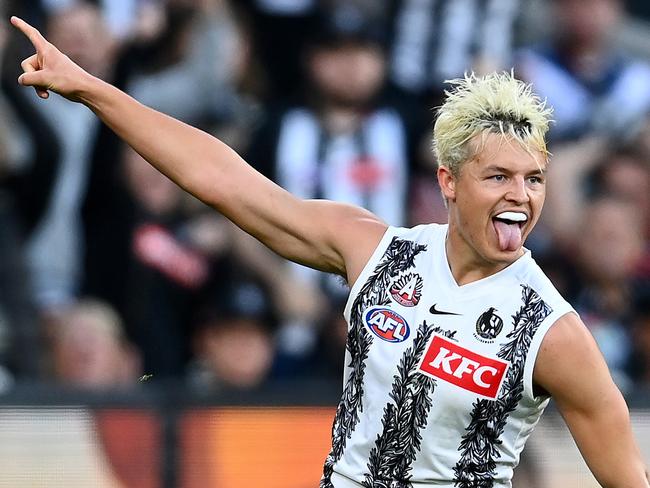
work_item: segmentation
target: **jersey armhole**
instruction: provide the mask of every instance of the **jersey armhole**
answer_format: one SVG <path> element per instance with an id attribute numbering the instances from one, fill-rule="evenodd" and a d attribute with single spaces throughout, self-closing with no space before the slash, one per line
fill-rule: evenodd
<path id="1" fill-rule="evenodd" d="M 362 287 L 371 275 L 376 264 L 380 257 L 385 251 L 392 238 L 397 234 L 395 227 L 389 226 L 387 228 L 378 244 L 351 288 L 344 309 L 344 316 L 349 323 L 352 305 Z"/>
<path id="2" fill-rule="evenodd" d="M 535 395 L 534 390 L 534 382 L 533 377 L 534 369 L 540 348 L 544 338 L 553 325 L 563 316 L 569 313 L 578 314 L 570 305 L 567 304 L 552 312 L 543 322 L 533 337 L 525 361 L 523 378 L 524 384 L 524 398 L 534 403 L 540 403 L 549 399 L 549 395 Z"/>

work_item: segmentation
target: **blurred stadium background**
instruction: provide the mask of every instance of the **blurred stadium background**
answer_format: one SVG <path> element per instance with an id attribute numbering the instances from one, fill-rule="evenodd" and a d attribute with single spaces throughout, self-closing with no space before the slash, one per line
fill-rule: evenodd
<path id="1" fill-rule="evenodd" d="M 341 315 L 347 288 L 338 281 L 279 260 L 233 226 L 173 186 L 99 124 L 88 110 L 53 97 L 45 103 L 16 84 L 20 60 L 32 53 L 28 44 L 9 29 L 9 14 L 21 15 L 88 71 L 119 86 L 144 103 L 217 135 L 238 150 L 253 166 L 289 190 L 305 198 L 332 198 L 365 206 L 394 226 L 446 221 L 435 178 L 435 162 L 429 149 L 433 109 L 443 97 L 444 81 L 470 71 L 513 70 L 554 107 L 556 121 L 550 135 L 551 164 L 545 214 L 527 244 L 542 267 L 578 311 L 594 335 L 632 410 L 633 426 L 650 465 L 650 2 L 637 0 L 0 0 L 0 203 L 0 488 L 114 487 L 119 488 L 316 487 L 330 444 L 330 428 L 341 385 L 346 328 Z M 590 488 L 596 486 L 552 403 L 517 468 L 514 488 Z"/>

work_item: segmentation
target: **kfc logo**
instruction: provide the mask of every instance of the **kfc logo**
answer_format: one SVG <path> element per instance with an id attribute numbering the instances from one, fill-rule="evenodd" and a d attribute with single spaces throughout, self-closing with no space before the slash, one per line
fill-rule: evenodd
<path id="1" fill-rule="evenodd" d="M 507 370 L 509 363 L 500 359 L 486 357 L 473 352 L 458 345 L 439 335 L 434 335 L 426 353 L 420 365 L 420 370 L 429 375 L 446 381 L 467 390 L 491 399 L 495 399 Z"/>
<path id="2" fill-rule="evenodd" d="M 364 319 L 367 326 L 376 336 L 388 342 L 402 342 L 407 339 L 410 333 L 409 327 L 405 319 L 391 309 L 383 307 L 372 307 L 364 314 Z"/>

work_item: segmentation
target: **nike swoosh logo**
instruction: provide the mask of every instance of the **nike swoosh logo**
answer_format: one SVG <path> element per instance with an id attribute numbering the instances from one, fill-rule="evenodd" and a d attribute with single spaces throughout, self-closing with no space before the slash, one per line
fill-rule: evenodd
<path id="1" fill-rule="evenodd" d="M 431 314 L 442 315 L 448 315 L 459 316 L 463 314 L 456 313 L 443 311 L 439 310 L 436 308 L 436 304 L 435 304 L 431 306 L 429 310 Z"/>

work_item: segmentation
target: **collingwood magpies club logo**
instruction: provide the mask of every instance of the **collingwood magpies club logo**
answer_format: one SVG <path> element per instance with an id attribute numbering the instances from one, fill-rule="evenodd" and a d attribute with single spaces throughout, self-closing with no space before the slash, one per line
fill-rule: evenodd
<path id="1" fill-rule="evenodd" d="M 480 315 L 476 323 L 476 328 L 475 337 L 482 342 L 492 342 L 499 334 L 503 328 L 503 321 L 499 316 L 494 313 L 497 310 L 493 307 L 491 307 Z"/>
<path id="2" fill-rule="evenodd" d="M 394 300 L 401 305 L 407 307 L 412 307 L 418 304 L 420 300 L 423 284 L 422 278 L 417 273 L 410 273 L 399 278 L 391 285 L 389 292 Z"/>

